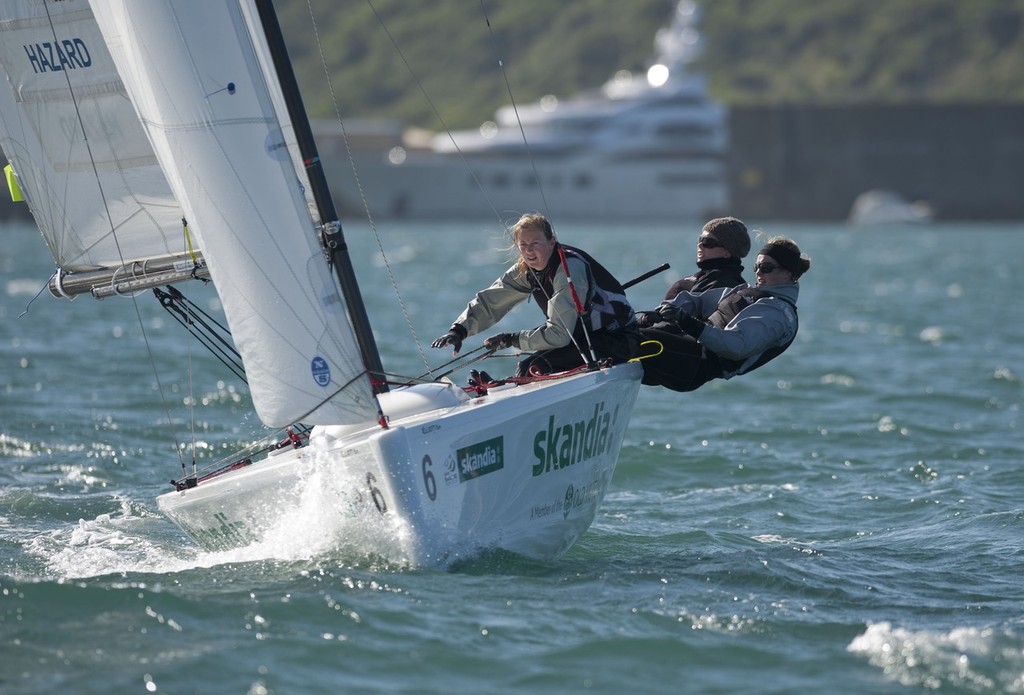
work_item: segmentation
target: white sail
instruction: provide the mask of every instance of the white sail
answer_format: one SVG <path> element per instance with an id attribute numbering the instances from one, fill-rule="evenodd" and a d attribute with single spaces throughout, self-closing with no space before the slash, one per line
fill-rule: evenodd
<path id="1" fill-rule="evenodd" d="M 257 414 L 268 426 L 283 426 L 299 420 L 312 424 L 344 424 L 374 421 L 377 408 L 341 298 L 316 237 L 317 222 L 311 216 L 305 192 L 282 134 L 283 122 L 274 108 L 274 95 L 279 92 L 275 76 L 261 71 L 262 33 L 251 33 L 239 3 L 202 0 L 150 0 L 132 3 L 122 0 L 105 0 L 93 4 L 93 11 L 126 88 L 170 184 L 198 240 L 224 308 L 232 335 L 243 360 Z"/>
<path id="2" fill-rule="evenodd" d="M 127 95 L 93 18 L 87 0 L 48 2 L 28 0 L 3 0 L 0 9 L 0 146 L 13 166 L 21 188 L 58 267 L 65 273 L 114 269 L 139 260 L 167 257 L 189 258 L 181 221 L 182 215 Z"/>

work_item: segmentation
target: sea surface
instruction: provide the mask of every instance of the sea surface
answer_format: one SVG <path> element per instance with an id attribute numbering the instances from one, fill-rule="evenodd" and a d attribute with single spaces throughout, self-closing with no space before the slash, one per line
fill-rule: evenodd
<path id="1" fill-rule="evenodd" d="M 245 387 L 193 342 L 148 294 L 133 298 L 57 300 L 40 291 L 53 268 L 41 238 L 29 223 L 5 222 L 0 234 L 0 693 L 895 693 L 1024 693 L 1024 313 L 1013 289 L 1024 258 L 1024 223 L 849 229 L 842 225 L 764 223 L 764 232 L 792 236 L 814 261 L 801 283 L 799 338 L 785 354 L 757 372 L 683 395 L 644 386 L 607 496 L 592 527 L 564 557 L 548 563 L 491 555 L 443 570 L 388 564 L 370 545 L 331 551 L 302 533 L 281 544 L 221 553 L 202 552 L 157 511 L 155 499 L 182 470 L 176 448 L 196 443 L 201 458 L 219 458 L 265 433 L 250 411 Z M 505 266 L 507 242 L 496 222 L 348 224 L 346 232 L 387 369 L 416 376 L 449 358 L 428 345 Z M 674 267 L 629 291 L 637 308 L 652 308 L 673 279 L 692 272 L 698 225 L 557 225 L 563 241 L 586 248 L 624 281 L 668 260 Z M 505 320 L 505 330 L 536 325 L 541 314 L 530 304 Z M 207 289 L 190 288 L 190 296 L 215 311 L 217 298 Z M 495 361 L 487 371 L 506 375 L 513 365 Z"/>

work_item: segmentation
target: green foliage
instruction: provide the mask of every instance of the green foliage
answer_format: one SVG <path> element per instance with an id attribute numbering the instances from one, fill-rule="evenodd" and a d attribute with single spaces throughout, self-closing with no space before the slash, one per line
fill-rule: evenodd
<path id="1" fill-rule="evenodd" d="M 435 0 L 415 3 L 405 0 L 277 0 L 279 12 L 309 111 L 317 118 L 390 118 L 434 130 L 475 126 L 512 101 L 528 103 L 548 94 L 564 96 L 601 85 L 619 68 L 642 72 L 653 55 L 655 31 L 669 22 L 675 0 Z M 704 0 L 705 66 L 714 96 L 727 104 L 758 104 L 788 102 L 829 104 L 921 102 L 1024 101 L 1024 0 Z M 318 43 L 311 24 L 309 5 L 313 6 Z"/>

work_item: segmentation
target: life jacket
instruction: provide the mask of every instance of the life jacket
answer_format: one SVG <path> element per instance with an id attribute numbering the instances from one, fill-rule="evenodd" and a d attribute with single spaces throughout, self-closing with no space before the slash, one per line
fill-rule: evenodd
<path id="1" fill-rule="evenodd" d="M 720 302 L 715 312 L 705 319 L 708 324 L 723 329 L 743 310 L 750 306 L 760 299 L 774 297 L 786 302 L 792 306 L 794 314 L 794 319 L 798 320 L 795 304 L 787 299 L 764 291 L 756 287 L 748 287 L 731 294 Z M 748 372 L 760 367 L 784 352 L 792 343 L 795 338 L 796 330 L 793 337 L 783 345 L 770 348 L 761 353 L 758 358 L 741 372 L 741 368 L 748 363 L 749 357 L 742 360 L 733 360 L 717 356 L 724 375 L 735 375 Z"/>
<path id="2" fill-rule="evenodd" d="M 533 296 L 538 305 L 546 315 L 549 297 L 553 294 L 553 278 L 561 266 L 558 250 L 563 249 L 567 259 L 575 257 L 584 262 L 588 289 L 586 297 L 579 297 L 584 309 L 583 317 L 591 331 L 614 331 L 626 328 L 636 329 L 635 315 L 622 287 L 612 274 L 581 249 L 557 243 L 547 265 L 541 272 L 528 274 Z M 578 320 L 573 333 L 577 339 L 582 338 L 582 325 Z"/>
<path id="3" fill-rule="evenodd" d="M 664 299 L 671 300 L 682 291 L 701 292 L 716 288 L 730 288 L 745 284 L 745 280 L 742 276 L 743 267 L 739 259 L 731 258 L 711 259 L 698 263 L 699 270 L 695 273 L 674 283 L 666 293 Z"/>

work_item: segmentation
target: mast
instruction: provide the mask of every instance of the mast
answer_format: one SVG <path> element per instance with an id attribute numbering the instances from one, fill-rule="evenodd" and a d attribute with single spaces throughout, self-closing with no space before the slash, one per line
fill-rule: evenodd
<path id="1" fill-rule="evenodd" d="M 357 342 L 365 365 L 371 376 L 376 393 L 387 391 L 382 364 L 359 288 L 357 284 L 347 245 L 317 150 L 315 142 L 277 17 L 271 0 L 254 0 L 256 5 L 296 136 L 301 155 L 305 165 L 324 231 L 324 240 L 331 264 L 334 268 L 346 302 Z"/>

